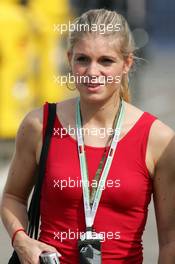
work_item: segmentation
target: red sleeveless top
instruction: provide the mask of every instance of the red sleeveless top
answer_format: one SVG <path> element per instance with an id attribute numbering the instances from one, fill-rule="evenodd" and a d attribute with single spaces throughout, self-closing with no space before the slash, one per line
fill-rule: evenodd
<path id="1" fill-rule="evenodd" d="M 147 208 L 151 198 L 152 188 L 152 182 L 145 161 L 147 143 L 150 129 L 152 124 L 157 118 L 145 111 L 137 122 L 127 134 L 119 141 L 107 179 L 107 183 L 103 192 L 94 222 L 94 227 L 96 232 L 104 234 L 104 238 L 102 244 L 102 264 L 141 264 L 143 260 L 142 251 L 142 234 L 145 227 L 147 216 Z M 85 232 L 85 221 L 79 161 L 77 147 L 77 142 L 67 133 L 61 137 L 60 132 L 66 132 L 56 116 L 46 167 L 46 171 L 41 194 L 41 228 L 39 240 L 54 246 L 62 255 L 60 259 L 61 264 L 79 264 L 77 242 L 81 232 Z M 89 178 L 90 185 L 91 184 L 104 151 L 104 147 L 99 147 L 85 146 Z M 44 103 L 43 134 L 45 133 L 48 110 L 48 103 Z"/>

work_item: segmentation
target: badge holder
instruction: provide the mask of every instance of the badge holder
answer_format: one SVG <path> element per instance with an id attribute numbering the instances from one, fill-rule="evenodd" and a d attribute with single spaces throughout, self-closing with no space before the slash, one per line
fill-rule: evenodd
<path id="1" fill-rule="evenodd" d="M 78 241 L 78 245 L 80 260 L 80 264 L 100 264 L 102 263 L 101 248 L 101 240 L 103 239 L 102 234 L 99 234 L 95 232 L 90 229 L 89 230 L 87 229 L 86 233 L 80 237 L 80 240 Z"/>

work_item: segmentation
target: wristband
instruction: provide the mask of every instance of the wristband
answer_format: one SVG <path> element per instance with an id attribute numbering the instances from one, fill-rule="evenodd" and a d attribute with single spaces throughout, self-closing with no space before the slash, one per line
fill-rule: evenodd
<path id="1" fill-rule="evenodd" d="M 12 246 L 13 246 L 14 240 L 16 236 L 17 233 L 21 231 L 25 232 L 26 233 L 25 229 L 24 228 L 20 228 L 16 230 L 13 235 L 11 241 Z"/>

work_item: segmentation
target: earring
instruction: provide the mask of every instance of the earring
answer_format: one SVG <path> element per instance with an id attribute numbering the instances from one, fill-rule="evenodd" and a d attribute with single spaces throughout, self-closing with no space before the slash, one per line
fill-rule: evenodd
<path id="1" fill-rule="evenodd" d="M 70 73 L 67 74 L 66 83 L 67 90 L 68 89 L 71 91 L 75 91 L 76 89 L 75 85 L 74 88 L 71 88 L 69 85 L 68 79 L 69 81 L 69 76 L 71 76 L 72 72 L 71 70 Z"/>

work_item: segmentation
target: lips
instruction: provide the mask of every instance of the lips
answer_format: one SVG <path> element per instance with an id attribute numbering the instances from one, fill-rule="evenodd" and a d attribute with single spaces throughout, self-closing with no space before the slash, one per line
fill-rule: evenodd
<path id="1" fill-rule="evenodd" d="M 84 85 L 88 86 L 89 87 L 95 87 L 103 85 L 102 83 L 85 83 Z"/>
<path id="2" fill-rule="evenodd" d="M 104 84 L 100 83 L 85 83 L 84 86 L 86 87 L 87 91 L 92 92 L 96 92 L 100 91 Z"/>

